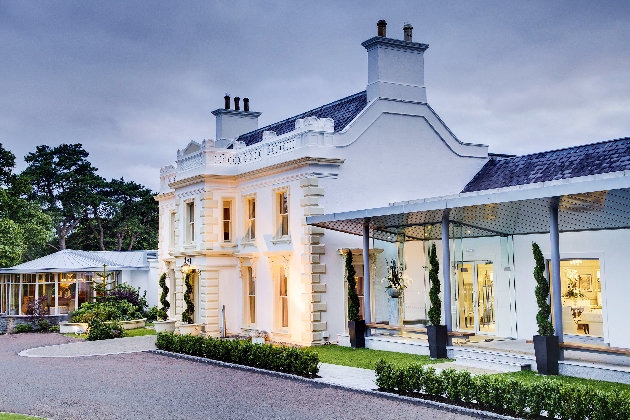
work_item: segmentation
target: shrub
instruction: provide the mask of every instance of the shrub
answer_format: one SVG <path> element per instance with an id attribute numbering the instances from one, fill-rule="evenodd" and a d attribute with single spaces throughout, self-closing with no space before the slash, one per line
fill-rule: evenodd
<path id="1" fill-rule="evenodd" d="M 194 323 L 193 317 L 195 309 L 192 295 L 193 293 L 193 274 L 194 273 L 190 272 L 185 274 L 185 284 L 186 288 L 184 296 L 184 300 L 186 304 L 186 308 L 182 315 L 182 322 L 190 324 Z"/>
<path id="2" fill-rule="evenodd" d="M 351 250 L 347 250 L 345 262 L 346 270 L 346 278 L 348 286 L 348 321 L 359 321 L 360 319 L 359 311 L 360 307 L 360 301 L 356 289 L 356 271 L 353 264 L 353 256 Z"/>
<path id="3" fill-rule="evenodd" d="M 137 311 L 143 313 L 148 307 L 146 299 L 146 290 L 143 296 L 140 296 L 140 288 L 136 289 L 126 283 L 122 283 L 117 285 L 112 289 L 108 291 L 104 300 L 107 301 L 126 301 L 135 307 Z"/>
<path id="4" fill-rule="evenodd" d="M 71 322 L 85 322 L 89 323 L 92 319 L 98 319 L 103 322 L 108 321 L 123 321 L 143 318 L 143 313 L 139 312 L 138 309 L 126 300 L 119 301 L 91 302 L 83 303 L 80 308 L 72 313 Z"/>
<path id="5" fill-rule="evenodd" d="M 88 341 L 92 341 L 110 339 L 122 337 L 126 334 L 120 323 L 116 321 L 104 322 L 97 318 L 93 318 L 88 324 L 88 329 L 89 327 L 87 338 Z"/>
<path id="6" fill-rule="evenodd" d="M 252 344 L 249 340 L 204 338 L 200 336 L 182 335 L 177 335 L 168 332 L 158 333 L 156 344 L 157 348 L 166 351 L 191 355 L 238 364 L 293 374 L 306 377 L 315 377 L 318 372 L 319 356 L 311 350 L 287 346 L 274 346 L 270 344 Z"/>
<path id="7" fill-rule="evenodd" d="M 157 320 L 158 318 L 159 311 L 157 307 L 155 305 L 151 307 L 145 312 L 144 317 L 146 318 L 147 322 L 153 322 Z"/>
<path id="8" fill-rule="evenodd" d="M 547 378 L 534 382 L 522 382 L 516 379 L 493 375 L 485 375 L 471 376 L 470 372 L 447 369 L 438 374 L 433 367 L 414 364 L 407 366 L 397 367 L 381 359 L 376 365 L 376 384 L 381 389 L 394 392 L 419 396 L 423 394 L 445 398 L 454 403 L 476 404 L 480 408 L 525 418 L 540 418 L 545 411 L 548 418 L 601 420 L 606 419 L 630 419 L 630 394 L 626 392 L 597 390 L 590 386 L 564 383 Z"/>
<path id="9" fill-rule="evenodd" d="M 430 269 L 429 274 L 430 288 L 429 295 L 431 304 L 428 313 L 429 324 L 436 326 L 440 324 L 441 318 L 441 307 L 442 305 L 440 295 L 441 284 L 438 276 L 439 270 L 439 262 L 437 256 L 435 243 L 433 243 L 429 253 L 429 259 Z"/>
<path id="10" fill-rule="evenodd" d="M 167 298 L 168 298 L 169 289 L 166 283 L 167 274 L 163 273 L 160 277 L 159 282 L 159 286 L 161 290 L 160 303 L 162 305 L 158 312 L 157 319 L 165 322 L 168 318 L 168 311 L 170 308 L 170 304 Z"/>
<path id="11" fill-rule="evenodd" d="M 49 332 L 51 328 L 51 325 L 49 321 L 47 320 L 41 320 L 37 322 L 38 327 L 38 331 L 43 332 Z"/>
<path id="12" fill-rule="evenodd" d="M 32 325 L 30 324 L 19 324 L 15 326 L 13 330 L 13 333 L 17 334 L 21 333 L 32 332 L 34 329 Z"/>
<path id="13" fill-rule="evenodd" d="M 533 242 L 532 247 L 535 263 L 534 275 L 537 285 L 535 288 L 535 294 L 539 310 L 536 316 L 538 327 L 538 334 L 541 336 L 550 336 L 554 335 L 554 329 L 550 320 L 551 312 L 551 308 L 548 301 L 549 297 L 549 283 L 544 274 L 545 268 L 545 259 L 537 243 Z"/>

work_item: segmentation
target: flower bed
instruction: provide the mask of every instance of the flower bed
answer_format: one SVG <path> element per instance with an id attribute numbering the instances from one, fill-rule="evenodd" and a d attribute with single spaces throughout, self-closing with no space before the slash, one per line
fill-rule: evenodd
<path id="1" fill-rule="evenodd" d="M 630 418 L 630 394 L 625 392 L 609 392 L 597 390 L 590 386 L 561 383 L 547 378 L 537 382 L 525 382 L 495 375 L 484 375 L 472 376 L 470 372 L 447 369 L 438 374 L 433 367 L 427 367 L 417 364 L 397 367 L 382 360 L 376 364 L 376 383 L 380 389 L 405 395 L 436 400 L 499 413 L 527 418 L 541 418 L 544 414 L 547 418 L 603 420 Z"/>
<path id="2" fill-rule="evenodd" d="M 156 344 L 158 349 L 172 352 L 185 354 L 270 370 L 298 375 L 305 377 L 315 377 L 319 370 L 319 359 L 317 354 L 310 350 L 286 346 L 275 346 L 268 344 L 253 344 L 248 340 L 204 338 L 200 336 L 178 335 L 168 332 L 158 333 Z"/>

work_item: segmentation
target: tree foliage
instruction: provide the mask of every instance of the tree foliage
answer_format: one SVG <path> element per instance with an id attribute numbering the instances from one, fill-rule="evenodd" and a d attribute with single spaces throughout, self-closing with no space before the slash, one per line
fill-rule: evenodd
<path id="1" fill-rule="evenodd" d="M 160 302 L 161 306 L 158 312 L 158 320 L 166 321 L 168 318 L 168 312 L 170 308 L 170 304 L 168 300 L 169 289 L 166 283 L 167 274 L 163 273 L 159 279 L 159 284 L 161 291 Z"/>
<path id="2" fill-rule="evenodd" d="M 190 324 L 194 323 L 194 319 L 193 317 L 195 309 L 193 298 L 193 280 L 194 274 L 191 272 L 185 274 L 185 286 L 186 288 L 184 296 L 184 300 L 186 304 L 186 308 L 182 315 L 182 322 Z"/>
<path id="3" fill-rule="evenodd" d="M 429 273 L 430 289 L 429 293 L 430 301 L 430 308 L 428 312 L 429 323 L 432 325 L 439 325 L 441 320 L 441 307 L 442 305 L 440 297 L 441 285 L 438 275 L 439 271 L 439 262 L 437 256 L 435 243 L 433 243 L 430 249 L 429 258 L 430 269 Z"/>
<path id="4" fill-rule="evenodd" d="M 537 284 L 535 288 L 535 294 L 539 310 L 536 316 L 538 327 L 538 334 L 541 336 L 550 336 L 554 335 L 554 330 L 551 320 L 550 322 L 551 310 L 549 302 L 549 293 L 550 289 L 548 281 L 544 274 L 545 268 L 545 260 L 540 248 L 537 243 L 533 242 L 532 247 L 535 262 L 534 277 Z"/>
<path id="5" fill-rule="evenodd" d="M 46 244 L 52 237 L 52 226 L 50 217 L 43 213 L 38 204 L 22 198 L 30 192 L 30 187 L 23 177 L 13 173 L 15 165 L 15 156 L 0 144 L 0 267 L 9 267 L 37 257 L 43 254 Z"/>
<path id="6" fill-rule="evenodd" d="M 360 316 L 359 312 L 360 308 L 360 301 L 357 292 L 356 271 L 353 264 L 353 256 L 351 250 L 347 250 L 346 253 L 345 263 L 346 269 L 346 278 L 348 286 L 348 321 L 360 321 Z"/>

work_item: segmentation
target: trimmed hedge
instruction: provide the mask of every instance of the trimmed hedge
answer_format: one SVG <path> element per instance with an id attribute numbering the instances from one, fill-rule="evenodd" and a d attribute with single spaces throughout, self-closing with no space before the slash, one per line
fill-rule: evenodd
<path id="1" fill-rule="evenodd" d="M 158 333 L 156 344 L 157 348 L 166 351 L 184 354 L 275 371 L 293 374 L 305 377 L 314 377 L 318 374 L 319 355 L 313 351 L 289 346 L 275 346 L 268 344 L 252 344 L 249 340 L 205 338 L 200 336 L 178 335 L 168 332 Z"/>
<path id="2" fill-rule="evenodd" d="M 525 418 L 539 418 L 545 414 L 547 418 L 566 419 L 612 420 L 613 419 L 630 419 L 630 394 L 623 392 L 609 392 L 597 390 L 590 386 L 568 384 L 546 378 L 536 382 L 523 382 L 513 378 L 508 378 L 496 375 L 484 375 L 472 376 L 470 372 L 447 369 L 437 374 L 434 367 L 417 364 L 399 367 L 381 360 L 376 365 L 376 383 L 380 389 L 407 395 L 421 397 L 425 395 L 446 399 L 457 404 Z"/>

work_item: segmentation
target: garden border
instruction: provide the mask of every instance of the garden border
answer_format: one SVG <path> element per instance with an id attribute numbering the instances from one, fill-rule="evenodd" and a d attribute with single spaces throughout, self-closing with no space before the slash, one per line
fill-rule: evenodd
<path id="1" fill-rule="evenodd" d="M 507 420 L 517 420 L 518 418 L 480 410 L 428 400 L 391 393 L 374 390 L 363 390 L 342 385 L 324 382 L 311 378 L 306 378 L 301 376 L 243 365 L 236 364 L 197 356 L 193 356 L 185 354 L 170 352 L 158 349 L 145 351 L 148 353 L 179 359 L 187 360 L 199 363 L 211 364 L 244 370 L 252 371 L 273 376 L 277 376 L 286 378 L 350 391 L 370 395 L 382 397 L 390 399 L 398 399 L 418 405 L 439 408 L 446 411 L 470 415 L 480 418 L 489 418 Z"/>

